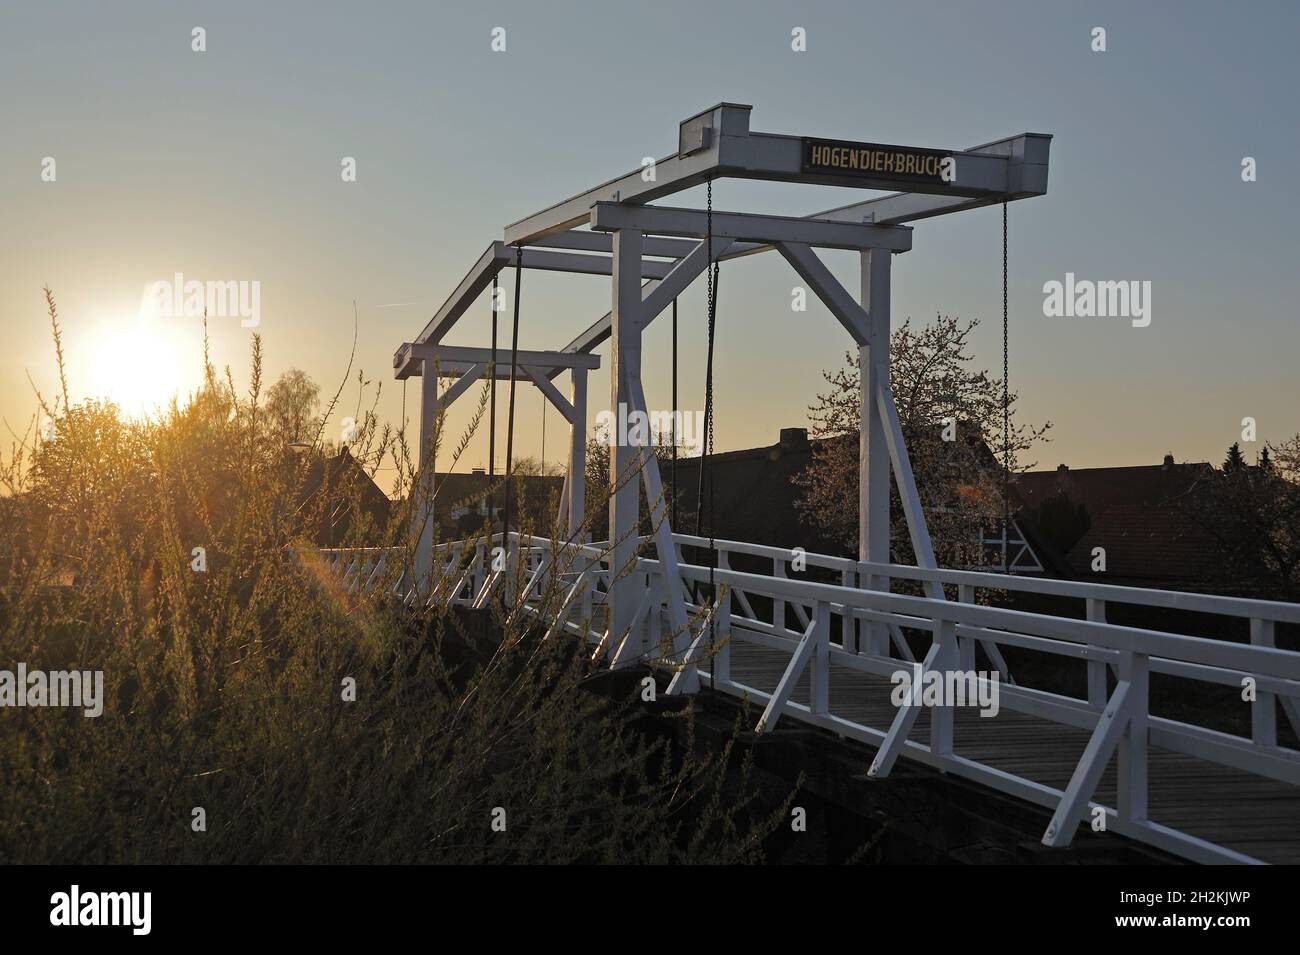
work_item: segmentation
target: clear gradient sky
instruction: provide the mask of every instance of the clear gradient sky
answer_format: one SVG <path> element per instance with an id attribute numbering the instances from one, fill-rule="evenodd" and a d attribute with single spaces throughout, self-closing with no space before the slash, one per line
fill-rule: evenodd
<path id="1" fill-rule="evenodd" d="M 1300 5 L 1289 3 L 808 2 L 502 3 L 168 2 L 6 4 L 0 15 L 0 414 L 20 432 L 36 405 L 26 376 L 49 395 L 57 385 L 40 287 L 48 282 L 60 301 L 72 393 L 151 401 L 197 383 L 202 353 L 197 321 L 178 318 L 141 324 L 137 314 L 145 283 L 181 272 L 188 278 L 259 281 L 267 373 L 300 366 L 332 393 L 345 369 L 358 302 L 358 364 L 384 384 L 383 417 L 399 420 L 402 385 L 390 379 L 392 351 L 413 337 L 503 225 L 675 149 L 677 122 L 721 100 L 752 104 L 754 130 L 958 149 L 1026 131 L 1054 133 L 1049 195 L 1011 205 L 1012 381 L 1028 421 L 1054 421 L 1053 442 L 1036 455 L 1040 465 L 1098 466 L 1220 459 L 1247 415 L 1258 419 L 1260 439 L 1277 441 L 1300 430 L 1300 268 L 1297 93 Z M 792 314 L 793 271 L 773 255 L 723 265 L 718 325 L 717 449 L 773 444 L 780 427 L 804 424 L 824 369 L 841 363 L 849 338 L 820 305 Z M 976 357 L 990 369 L 1000 365 L 1000 213 L 995 207 L 916 223 L 913 251 L 894 259 L 894 323 L 942 313 L 977 319 Z M 559 348 L 610 306 L 607 278 L 526 273 L 520 347 Z M 1070 271 L 1088 279 L 1151 281 L 1152 324 L 1043 317 L 1043 284 Z M 715 188 L 716 208 L 801 215 L 871 194 L 860 191 L 724 181 Z M 682 407 L 702 408 L 704 304 L 702 281 L 681 302 Z M 651 408 L 669 407 L 668 316 L 647 331 L 644 373 Z M 245 384 L 250 330 L 232 318 L 211 322 L 212 357 Z M 539 453 L 542 397 L 532 387 L 520 390 L 517 454 Z M 487 345 L 486 298 L 447 343 Z M 546 457 L 561 458 L 561 418 L 548 415 Z M 607 369 L 593 376 L 591 414 L 608 405 Z M 855 258 L 833 252 L 832 267 L 856 291 Z M 459 469 L 485 464 L 486 439 L 475 443 Z M 1242 157 L 1258 160 L 1258 182 L 1241 182 Z M 1107 53 L 1090 50 L 1092 27 L 1107 29 Z M 340 180 L 343 156 L 357 158 L 357 182 Z M 192 27 L 206 28 L 207 53 L 191 51 Z M 490 30 L 506 28 L 507 52 L 492 53 Z M 807 29 L 807 52 L 791 51 L 791 29 Z M 56 158 L 57 181 L 41 181 L 45 156 Z M 703 205 L 702 189 L 672 200 Z"/>

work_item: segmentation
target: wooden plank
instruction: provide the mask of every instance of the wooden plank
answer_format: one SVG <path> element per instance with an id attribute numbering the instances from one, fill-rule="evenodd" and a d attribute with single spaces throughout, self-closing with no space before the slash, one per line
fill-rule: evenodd
<path id="1" fill-rule="evenodd" d="M 1192 756 L 1147 746 L 1147 817 L 1156 823 L 1261 860 L 1279 864 L 1300 864 L 1300 788 Z M 954 713 L 953 748 L 955 755 L 1063 792 L 1074 774 L 1091 736 L 1090 731 L 1004 708 L 994 717 L 981 717 L 973 707 L 965 707 Z M 899 712 L 889 700 L 893 687 L 888 678 L 831 663 L 829 713 L 881 732 L 887 730 Z M 731 679 L 767 694 L 772 694 L 789 667 L 791 656 L 787 650 L 755 645 L 739 637 L 731 642 Z M 1091 801 L 1114 808 L 1118 798 L 1117 759 L 1111 758 L 1097 780 Z M 906 738 L 924 745 L 929 739 L 929 711 L 922 706 Z M 789 701 L 805 706 L 809 704 L 809 674 L 804 671 L 790 689 Z"/>

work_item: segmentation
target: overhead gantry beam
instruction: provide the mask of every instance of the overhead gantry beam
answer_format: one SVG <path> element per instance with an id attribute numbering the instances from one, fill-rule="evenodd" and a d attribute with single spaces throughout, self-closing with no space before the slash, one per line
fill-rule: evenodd
<path id="1" fill-rule="evenodd" d="M 605 253 L 612 247 L 608 235 L 571 230 L 590 221 L 592 207 L 599 202 L 641 205 L 716 178 L 731 177 L 900 190 L 896 193 L 826 210 L 807 218 L 834 222 L 894 225 L 1046 193 L 1051 135 L 1026 133 L 962 150 L 911 150 L 953 158 L 955 164 L 953 181 L 918 181 L 891 173 L 824 174 L 809 170 L 806 137 L 758 133 L 749 131 L 750 106 L 723 102 L 680 123 L 678 151 L 658 161 L 651 172 L 642 167 L 506 227 L 505 241 L 491 246 L 417 338 L 419 342 L 438 343 L 500 270 L 514 261 L 516 243 L 550 249 Z M 524 267 L 609 275 L 607 262 L 569 261 L 556 257 L 529 257 L 525 248 Z M 689 253 L 690 244 L 675 238 L 643 237 L 643 257 L 679 258 Z M 565 347 L 566 352 L 587 352 L 609 337 L 608 313 Z M 771 243 L 737 240 L 718 260 L 726 260 L 771 250 Z M 660 263 L 642 263 L 643 278 L 654 280 L 664 274 Z M 905 147 L 879 146 L 879 151 L 910 150 Z"/>
<path id="2" fill-rule="evenodd" d="M 799 254 L 798 250 L 813 247 L 904 252 L 912 247 L 912 230 L 908 227 L 845 222 L 833 222 L 816 219 L 756 215 L 714 211 L 711 216 L 698 210 L 645 206 L 631 207 L 608 203 L 597 203 L 590 212 L 590 228 L 598 231 L 634 228 L 643 232 L 700 237 L 707 235 L 711 227 L 714 240 L 712 252 L 715 260 L 731 258 L 735 249 L 748 246 L 756 251 L 776 243 L 791 246 L 795 251 L 786 255 L 808 281 L 808 269 L 816 269 L 818 277 L 828 273 L 815 256 Z M 646 317 L 641 325 L 648 324 L 706 268 L 707 242 L 694 242 L 694 252 L 680 259 L 663 279 L 645 282 L 640 289 Z M 586 354 L 611 337 L 611 315 L 609 311 L 563 348 L 562 353 Z M 836 315 L 844 323 L 849 312 L 850 299 Z M 850 332 L 859 338 L 860 331 L 850 326 Z"/>
<path id="3" fill-rule="evenodd" d="M 919 220 L 1045 194 L 1047 189 L 1051 136 L 1046 134 L 1026 133 L 968 149 L 966 153 L 1003 155 L 1008 163 L 1009 193 L 972 197 L 901 192 L 830 209 L 814 214 L 808 218 L 847 222 L 870 222 L 879 225 L 899 225 Z M 736 244 L 724 258 L 732 259 L 772 250 L 772 245 L 755 243 Z"/>
<path id="4" fill-rule="evenodd" d="M 530 243 L 581 224 L 597 201 L 642 205 L 716 178 L 726 177 L 843 186 L 936 196 L 936 201 L 911 205 L 905 210 L 882 208 L 886 215 L 919 218 L 967 207 L 1044 194 L 1046 187 L 1049 135 L 1025 134 L 965 150 L 910 150 L 906 147 L 826 141 L 833 148 L 852 146 L 870 147 L 881 153 L 880 171 L 853 169 L 830 170 L 825 163 L 810 162 L 809 137 L 750 132 L 750 106 L 722 103 L 680 124 L 678 152 L 657 161 L 651 177 L 643 167 L 509 225 L 504 236 L 507 244 Z M 943 179 L 896 172 L 884 157 L 895 151 L 940 155 L 953 160 L 953 176 Z M 874 221 L 889 224 L 905 221 L 880 215 Z M 733 254 L 747 254 L 750 250 L 735 250 Z"/>
<path id="5" fill-rule="evenodd" d="M 464 368 L 477 364 L 488 365 L 492 363 L 493 355 L 491 348 L 437 345 L 425 343 L 403 343 L 395 352 L 393 360 L 395 379 L 423 376 L 423 363 L 427 361 L 437 364 L 440 374 L 447 378 L 462 374 Z M 545 372 L 579 369 L 593 370 L 600 367 L 600 357 L 596 355 L 548 351 L 518 350 L 515 354 L 517 367 L 530 366 Z M 499 348 L 496 352 L 497 378 L 509 377 L 510 348 Z"/>
<path id="6" fill-rule="evenodd" d="M 749 106 L 723 103 L 703 112 L 680 125 L 678 152 L 655 162 L 652 176 L 648 177 L 645 168 L 635 170 L 507 226 L 505 236 L 507 243 L 530 243 L 581 224 L 588 218 L 592 205 L 599 201 L 645 203 L 702 183 L 716 175 L 720 164 L 721 143 L 730 140 L 745 140 L 749 135 Z M 696 137 L 687 142 L 685 136 Z"/>
<path id="7" fill-rule="evenodd" d="M 693 251 L 677 261 L 666 277 L 645 282 L 641 285 L 641 307 L 637 311 L 637 327 L 644 328 L 696 279 L 706 269 L 708 252 L 707 242 L 695 242 Z M 588 354 L 612 336 L 611 311 L 603 316 L 562 350 L 562 354 Z M 732 239 L 721 238 L 714 242 L 712 251 L 715 259 L 724 253 L 735 244 Z M 559 374 L 558 370 L 547 373 L 553 379 Z"/>
<path id="8" fill-rule="evenodd" d="M 745 240 L 766 243 L 791 242 L 816 247 L 858 250 L 878 248 L 896 252 L 909 251 L 912 246 L 911 228 L 903 226 L 892 226 L 727 212 L 648 206 L 628 206 L 620 204 L 600 202 L 593 206 L 590 215 L 591 230 L 608 232 L 631 227 L 650 234 L 698 237 L 713 236 L 715 258 L 721 250 L 719 240 Z"/>
<path id="9" fill-rule="evenodd" d="M 438 344 L 475 300 L 487 289 L 499 272 L 513 266 L 517 259 L 523 269 L 608 276 L 612 274 L 612 258 L 603 255 L 583 254 L 583 250 L 608 251 L 611 244 L 607 235 L 574 232 L 568 239 L 557 236 L 543 243 L 550 247 L 524 248 L 521 252 L 501 241 L 493 242 L 415 340 L 419 343 Z M 656 256 L 670 258 L 686 254 L 695 245 L 678 240 L 664 239 L 655 241 Z M 644 259 L 641 266 L 643 278 L 661 278 L 671 270 L 674 263 Z M 561 248 L 580 251 L 555 251 Z"/>
<path id="10" fill-rule="evenodd" d="M 612 275 L 612 259 L 607 256 L 566 252 L 540 248 L 524 248 L 520 255 L 520 265 L 527 270 L 554 271 L 607 276 Z M 672 268 L 672 263 L 643 259 L 641 271 L 644 278 L 662 278 Z M 515 260 L 515 251 L 510 248 L 506 268 L 512 267 Z"/>
<path id="11" fill-rule="evenodd" d="M 571 230 L 547 236 L 531 244 L 530 248 L 548 248 L 607 253 L 612 252 L 612 240 L 610 236 L 602 233 Z M 679 239 L 647 237 L 644 241 L 643 256 L 663 258 L 680 258 L 690 253 L 695 248 L 696 242 Z"/>
<path id="12" fill-rule="evenodd" d="M 507 251 L 502 243 L 493 242 L 478 260 L 417 337 L 416 341 L 438 343 L 449 331 L 468 308 L 489 285 L 508 259 Z"/>

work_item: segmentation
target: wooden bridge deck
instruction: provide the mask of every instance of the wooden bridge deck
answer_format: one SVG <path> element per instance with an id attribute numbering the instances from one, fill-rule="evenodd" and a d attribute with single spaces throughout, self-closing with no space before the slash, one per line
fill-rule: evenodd
<path id="1" fill-rule="evenodd" d="M 1193 757 L 1151 746 L 1149 750 L 1148 816 L 1151 820 L 1271 863 L 1300 864 L 1300 788 Z M 1088 731 L 1002 708 L 996 717 L 981 717 L 974 707 L 960 707 L 954 714 L 954 753 L 1047 786 L 1065 789 L 1091 735 Z M 830 712 L 878 730 L 888 730 L 897 711 L 889 699 L 893 686 L 886 678 L 832 664 L 830 686 Z M 731 643 L 731 679 L 771 694 L 791 659 L 786 652 L 740 640 Z M 1116 795 L 1116 761 L 1113 756 L 1094 798 L 1099 802 L 1114 806 Z M 929 742 L 929 713 L 923 709 L 909 738 L 924 745 Z M 809 677 L 805 670 L 791 699 L 807 705 Z"/>

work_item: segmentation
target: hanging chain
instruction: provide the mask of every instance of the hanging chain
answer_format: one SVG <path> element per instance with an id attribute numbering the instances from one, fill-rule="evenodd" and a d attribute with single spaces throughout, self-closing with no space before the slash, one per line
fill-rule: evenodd
<path id="1" fill-rule="evenodd" d="M 706 379 L 706 438 L 708 455 L 712 455 L 714 448 L 713 435 L 714 431 L 713 424 L 714 401 L 713 388 L 713 361 L 715 330 L 717 265 L 713 257 L 712 210 L 712 182 L 710 178 L 707 185 L 706 196 L 707 261 L 708 274 L 707 279 L 708 317 L 708 365 Z M 712 520 L 712 503 L 710 499 L 710 519 Z M 712 484 L 710 480 L 710 496 L 712 493 Z M 709 537 L 712 545 L 712 529 Z"/>
<path id="2" fill-rule="evenodd" d="M 1004 200 L 1002 212 L 1002 290 L 1003 294 L 1002 317 L 1003 349 L 1003 462 L 1004 466 L 1003 485 L 1003 509 L 1004 539 L 1006 535 L 1010 516 L 1009 490 L 1011 463 L 1009 413 L 1009 336 L 1008 251 L 1008 203 Z"/>
<path id="3" fill-rule="evenodd" d="M 704 495 L 707 472 L 712 445 L 714 322 L 715 274 L 713 267 L 712 218 L 712 180 L 708 179 L 706 189 L 706 230 L 707 336 L 704 427 L 705 432 L 697 488 L 696 517 L 696 536 L 703 536 Z M 712 539 L 709 547 L 712 554 Z"/>
<path id="4" fill-rule="evenodd" d="M 709 522 L 708 532 L 709 552 L 709 597 L 714 603 L 714 611 L 710 616 L 709 648 L 710 660 L 714 659 L 717 628 L 718 596 L 715 577 L 717 561 L 714 522 L 715 515 L 711 460 L 714 449 L 714 413 L 713 376 L 717 279 L 717 266 L 713 258 L 712 209 L 712 180 L 708 179 L 706 193 L 707 313 L 707 345 L 705 411 L 705 444 L 701 475 L 708 469 L 708 500 Z M 710 680 L 710 699 L 717 689 Z"/>
<path id="5" fill-rule="evenodd" d="M 407 378 L 402 378 L 402 396 L 401 411 L 402 435 L 405 435 L 407 425 L 406 402 Z M 401 478 L 401 468 L 399 463 L 399 476 L 398 493 L 400 494 L 402 489 Z M 414 480 L 411 485 L 414 487 Z"/>
<path id="6" fill-rule="evenodd" d="M 678 518 L 678 506 L 679 488 L 677 471 L 678 449 L 678 431 L 677 424 L 679 412 L 678 395 L 678 300 L 674 298 L 672 304 L 672 408 L 673 412 L 672 425 L 671 494 L 671 525 L 675 531 L 679 531 Z"/>
<path id="7" fill-rule="evenodd" d="M 495 464 L 497 405 L 497 369 L 498 323 L 497 305 L 498 295 L 498 275 L 494 274 L 492 281 L 491 300 L 490 304 L 491 312 L 491 376 L 489 385 L 490 391 L 489 447 L 487 508 L 487 523 L 490 538 L 493 523 L 495 519 Z"/>
<path id="8" fill-rule="evenodd" d="M 522 245 L 517 245 L 516 249 L 515 280 L 511 358 L 510 388 L 508 399 L 505 474 L 505 506 L 503 514 L 503 544 L 509 554 L 509 525 L 514 503 L 512 483 L 513 452 L 519 323 L 522 275 Z"/>

